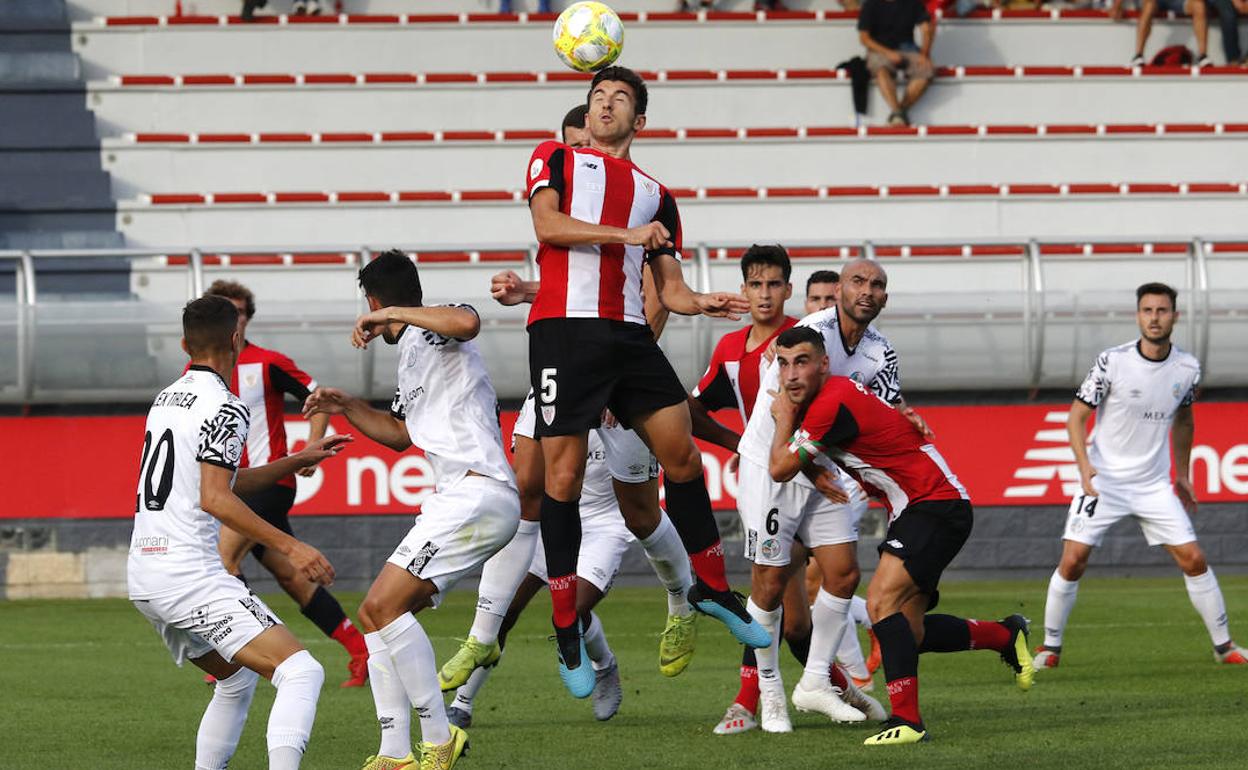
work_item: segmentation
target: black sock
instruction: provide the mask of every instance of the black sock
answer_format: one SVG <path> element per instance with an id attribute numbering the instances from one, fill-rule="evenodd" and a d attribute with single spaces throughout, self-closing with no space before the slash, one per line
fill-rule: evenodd
<path id="1" fill-rule="evenodd" d="M 302 614 L 310 620 L 327 636 L 331 636 L 341 625 L 346 618 L 345 613 L 340 604 L 324 587 L 318 586 L 316 590 L 306 605 L 301 608 Z"/>
<path id="2" fill-rule="evenodd" d="M 757 661 L 754 647 L 743 646 L 742 660 L 741 665 L 744 667 L 748 667 L 757 668 Z"/>
<path id="3" fill-rule="evenodd" d="M 665 497 L 665 507 L 688 553 L 695 554 L 704 551 L 719 541 L 719 533 L 712 509 L 703 474 L 695 479 L 685 482 L 675 482 L 666 476 L 664 481 Z"/>
<path id="4" fill-rule="evenodd" d="M 954 616 L 939 614 L 929 614 L 924 617 L 924 639 L 919 648 L 920 653 L 936 652 L 941 653 L 965 651 L 971 649 L 971 637 L 966 620 Z"/>
<path id="5" fill-rule="evenodd" d="M 922 724 L 918 706 L 918 672 L 919 652 L 909 622 L 902 613 L 897 612 L 873 624 L 872 629 L 880 643 L 882 660 L 893 716 L 914 724 Z"/>
<path id="6" fill-rule="evenodd" d="M 578 555 L 581 542 L 581 524 L 579 514 L 579 498 L 568 502 L 559 501 L 543 493 L 541 504 L 541 518 L 540 531 L 545 554 L 555 622 L 556 626 L 563 628 L 573 627 L 577 620 L 576 603 L 576 584 L 575 579 Z"/>
<path id="7" fill-rule="evenodd" d="M 786 637 L 786 642 L 791 652 L 798 662 L 805 666 L 808 656 L 813 632 L 813 628 L 807 630 L 804 636 L 794 639 Z"/>

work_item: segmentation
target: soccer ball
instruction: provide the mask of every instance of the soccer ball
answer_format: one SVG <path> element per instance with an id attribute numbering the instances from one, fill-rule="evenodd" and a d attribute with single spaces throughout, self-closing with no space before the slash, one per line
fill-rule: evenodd
<path id="1" fill-rule="evenodd" d="M 622 23 L 617 14 L 605 4 L 591 0 L 572 4 L 561 13 L 555 23 L 553 31 L 553 45 L 558 56 L 568 67 L 581 72 L 595 72 L 612 64 L 619 56 L 622 50 L 624 32 Z"/>

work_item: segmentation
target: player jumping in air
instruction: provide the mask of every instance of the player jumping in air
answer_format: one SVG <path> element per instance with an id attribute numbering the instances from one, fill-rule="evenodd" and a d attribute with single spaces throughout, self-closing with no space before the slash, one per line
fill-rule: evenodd
<path id="1" fill-rule="evenodd" d="M 696 637 L 696 624 L 686 595 L 693 582 L 688 556 L 673 525 L 658 504 L 657 466 L 651 452 L 633 430 L 609 429 L 604 424 L 595 431 L 603 446 L 618 507 L 627 527 L 641 543 L 649 561 L 668 593 L 668 619 L 660 639 L 660 671 L 668 677 L 680 674 L 692 659 Z M 500 633 L 510 602 L 531 569 L 538 530 L 544 485 L 544 461 L 531 424 L 535 419 L 532 390 L 525 402 L 524 419 L 513 434 L 513 464 L 521 499 L 522 519 L 515 538 L 484 565 L 472 630 L 455 655 L 442 666 L 438 678 L 444 691 L 463 686 L 476 669 L 496 663 L 501 652 Z M 503 271 L 492 278 L 491 294 L 503 305 L 534 301 L 541 284 L 536 281 L 525 281 L 512 271 Z M 658 300 L 648 268 L 643 268 L 644 311 L 649 328 L 656 336 L 662 333 L 668 314 Z M 564 118 L 562 129 L 564 141 L 573 148 L 587 145 L 588 133 L 584 128 L 588 107 L 583 104 L 573 108 Z M 602 676 L 597 679 L 595 701 L 603 683 Z"/>
<path id="2" fill-rule="evenodd" d="M 667 506 L 699 578 L 688 594 L 692 606 L 723 621 L 743 643 L 762 647 L 770 642 L 729 588 L 698 449 L 693 441 L 685 392 L 646 324 L 641 287 L 643 262 L 650 266 L 660 302 L 672 312 L 730 317 L 749 308 L 744 298 L 728 293 L 698 294 L 685 285 L 680 266 L 681 231 L 675 200 L 665 188 L 629 161 L 630 144 L 646 122 L 647 91 L 641 78 L 627 68 L 609 67 L 595 74 L 587 96 L 590 147 L 577 149 L 549 141 L 536 148 L 527 170 L 527 188 L 543 277 L 529 317 L 530 374 L 537 401 L 537 430 L 545 461 L 544 493 L 541 505 L 541 533 L 546 552 L 562 680 L 575 697 L 585 697 L 593 690 L 594 673 L 582 663 L 584 648 L 576 611 L 576 563 L 580 539 L 579 497 L 584 472 L 588 431 L 598 426 L 604 407 L 641 436 L 665 470 Z"/>
<path id="3" fill-rule="evenodd" d="M 187 660 L 218 680 L 198 730 L 195 761 L 196 770 L 224 770 L 236 749 L 259 676 L 269 679 L 277 689 L 267 728 L 269 770 L 293 770 L 299 767 L 309 738 L 324 677 L 323 669 L 263 602 L 224 568 L 217 549 L 221 523 L 284 557 L 302 579 L 322 585 L 332 582 L 334 569 L 318 551 L 261 519 L 239 497 L 255 495 L 297 470 L 332 456 L 349 437 L 337 436 L 311 443 L 302 451 L 267 464 L 240 469 L 251 416 L 246 405 L 230 392 L 228 381 L 243 345 L 236 308 L 226 299 L 209 296 L 189 302 L 183 312 L 183 347 L 192 360 L 185 374 L 158 394 L 148 414 L 138 481 L 134 525 L 127 567 L 128 594 L 137 609 L 152 623 L 180 667 Z"/>
<path id="4" fill-rule="evenodd" d="M 256 310 L 254 295 L 248 288 L 234 281 L 217 280 L 209 288 L 205 294 L 227 298 L 239 310 L 239 332 L 243 339 L 243 346 L 230 383 L 231 390 L 248 406 L 251 421 L 241 468 L 283 458 L 288 453 L 283 404 L 286 394 L 302 403 L 317 384 L 286 355 L 256 345 L 246 338 L 246 330 Z M 362 636 L 347 617 L 337 599 L 324 587 L 304 579 L 281 553 L 269 551 L 227 527 L 221 531 L 220 550 L 226 570 L 242 579 L 242 562 L 248 551 L 272 574 L 285 592 L 297 602 L 303 615 L 313 622 L 323 633 L 343 646 L 351 657 L 348 663 L 349 676 L 342 687 L 364 686 L 367 678 L 367 650 Z M 289 512 L 295 501 L 295 479 L 293 475 L 283 478 L 276 484 L 244 499 L 245 503 L 263 519 L 288 534 L 292 534 Z M 309 442 L 324 437 L 329 417 L 319 414 L 310 421 Z M 297 475 L 311 475 L 312 468 L 304 468 Z"/>
<path id="5" fill-rule="evenodd" d="M 395 770 L 412 766 L 417 761 L 410 747 L 410 714 L 419 715 L 423 743 L 419 761 L 423 770 L 451 768 L 468 745 L 465 732 L 447 721 L 432 643 L 414 614 L 438 603 L 459 578 L 480 566 L 514 537 L 521 510 L 513 476 L 502 445 L 495 392 L 474 339 L 481 326 L 476 311 L 467 305 L 425 306 L 417 268 L 404 253 L 391 249 L 360 269 L 359 280 L 371 312 L 357 319 L 351 342 L 361 349 L 378 336 L 398 347 L 398 384 L 390 412 L 375 409 L 365 401 L 335 389 L 319 388 L 305 402 L 305 414 L 342 414 L 366 436 L 399 452 L 419 445 L 434 468 L 435 490 L 424 502 L 414 525 L 382 568 L 358 610 L 369 652 L 370 681 L 381 733 L 380 750 L 364 764 L 365 770 Z"/>
<path id="6" fill-rule="evenodd" d="M 1064 630 L 1092 549 L 1100 544 L 1108 528 L 1128 515 L 1136 518 L 1150 546 L 1163 545 L 1183 573 L 1189 598 L 1206 626 L 1218 663 L 1248 665 L 1248 654 L 1231 640 L 1223 594 L 1198 542 L 1188 514 L 1197 508 L 1189 475 L 1194 426 L 1192 407 L 1200 377 L 1200 365 L 1194 356 L 1174 346 L 1170 339 L 1179 314 L 1176 307 L 1177 291 L 1162 283 L 1147 283 L 1137 288 L 1137 320 L 1141 335 L 1137 340 L 1101 352 L 1072 402 L 1067 428 L 1080 473 L 1080 489 L 1072 501 L 1065 529 L 1061 561 L 1050 580 L 1045 610 L 1045 638 L 1034 659 L 1036 668 L 1056 668 L 1061 655 Z M 1096 411 L 1096 434 L 1088 446 L 1087 423 Z M 1175 461 L 1175 479 L 1171 482 L 1171 442 Z"/>
<path id="7" fill-rule="evenodd" d="M 868 607 L 881 648 L 892 714 L 882 731 L 864 741 L 868 745 L 904 744 L 925 740 L 927 732 L 918 708 L 918 657 L 921 652 L 951 652 L 975 649 L 995 650 L 1015 673 L 1016 682 L 1023 691 L 1030 688 L 1034 674 L 1027 648 L 1027 620 L 1016 614 L 1000 622 L 968 620 L 947 615 L 926 614 L 938 604 L 940 576 L 970 535 L 973 518 L 969 497 L 938 451 L 904 414 L 851 377 L 830 376 L 824 336 L 814 328 L 800 326 L 782 333 L 776 343 L 781 393 L 776 393 L 770 408 L 776 427 L 769 449 L 769 474 L 777 482 L 789 482 L 807 467 L 839 465 L 887 508 L 891 522 L 879 549 L 881 558 L 868 588 Z"/>

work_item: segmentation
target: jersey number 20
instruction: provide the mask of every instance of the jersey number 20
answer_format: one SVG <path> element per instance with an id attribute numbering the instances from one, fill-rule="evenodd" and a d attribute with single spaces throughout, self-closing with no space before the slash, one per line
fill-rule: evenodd
<path id="1" fill-rule="evenodd" d="M 174 458 L 174 447 L 172 430 L 167 428 L 153 446 L 153 434 L 149 431 L 145 433 L 143 453 L 140 466 L 140 487 L 136 502 L 136 510 L 162 511 L 173 488 Z"/>

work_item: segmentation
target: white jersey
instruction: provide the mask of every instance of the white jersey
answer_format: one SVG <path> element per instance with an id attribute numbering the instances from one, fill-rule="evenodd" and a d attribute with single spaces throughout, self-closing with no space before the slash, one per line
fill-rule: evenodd
<path id="1" fill-rule="evenodd" d="M 822 333 L 831 375 L 848 377 L 864 385 L 883 400 L 895 406 L 901 399 L 900 380 L 897 355 L 888 340 L 872 326 L 868 326 L 856 347 L 851 350 L 846 345 L 840 329 L 838 309 L 834 306 L 806 316 L 796 325 L 814 328 Z M 738 451 L 741 456 L 764 468 L 769 467 L 771 445 L 775 434 L 775 423 L 771 413 L 772 397 L 768 391 L 779 391 L 779 361 L 774 359 L 763 373 L 753 410 L 739 443 Z M 796 476 L 797 483 L 811 485 L 803 474 Z"/>
<path id="2" fill-rule="evenodd" d="M 1089 459 L 1100 479 L 1144 483 L 1169 478 L 1171 467 L 1169 433 L 1177 409 L 1192 405 L 1200 378 L 1200 365 L 1195 357 L 1173 345 L 1166 359 L 1156 361 L 1146 358 L 1136 341 L 1111 348 L 1100 354 L 1076 394 L 1077 399 L 1096 409 L 1095 431 L 1089 446 Z"/>
<path id="3" fill-rule="evenodd" d="M 236 472 L 242 457 L 250 420 L 248 407 L 230 392 L 228 384 L 212 369 L 193 364 L 182 377 L 158 394 L 148 414 L 137 488 L 135 520 L 127 566 L 128 591 L 130 599 L 147 599 L 165 595 L 224 570 L 218 551 L 219 521 L 200 507 L 201 463 L 209 463 Z"/>
<path id="4" fill-rule="evenodd" d="M 502 445 L 496 394 L 477 346 L 473 342 L 444 336 L 419 327 L 406 326 L 399 339 L 398 383 L 390 414 L 405 422 L 413 444 L 423 450 L 434 469 L 435 489 L 441 490 L 455 483 L 470 471 L 515 486 L 515 480 Z M 473 310 L 469 305 L 456 305 Z"/>

